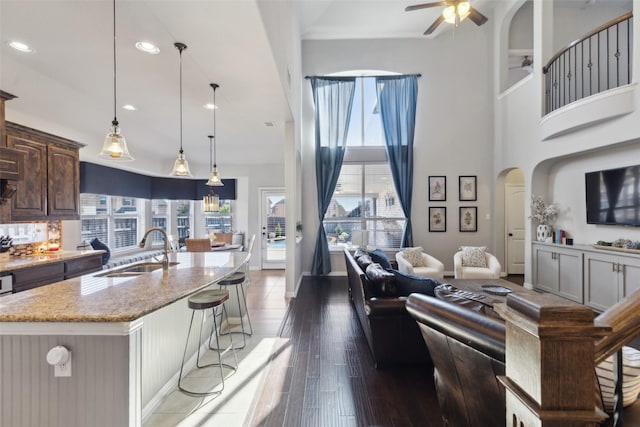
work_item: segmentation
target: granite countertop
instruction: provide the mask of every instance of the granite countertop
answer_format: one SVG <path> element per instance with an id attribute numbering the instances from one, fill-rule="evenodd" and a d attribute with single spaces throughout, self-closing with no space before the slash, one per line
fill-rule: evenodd
<path id="1" fill-rule="evenodd" d="M 10 295 L 0 298 L 0 322 L 130 322 L 183 298 L 237 271 L 247 259 L 248 252 L 226 252 L 192 253 L 170 253 L 170 261 L 179 263 L 165 271 L 161 269 L 130 277 L 104 277 L 109 272 L 117 272 L 142 263 L 131 264 L 111 270 L 93 273 Z"/>
<path id="2" fill-rule="evenodd" d="M 102 250 L 70 251 L 59 250 L 61 251 L 49 252 L 43 252 L 37 255 L 20 257 L 16 256 L 11 256 L 8 261 L 0 261 L 0 272 L 10 271 L 25 268 L 31 267 L 43 264 L 57 262 L 91 255 L 105 252 Z"/>

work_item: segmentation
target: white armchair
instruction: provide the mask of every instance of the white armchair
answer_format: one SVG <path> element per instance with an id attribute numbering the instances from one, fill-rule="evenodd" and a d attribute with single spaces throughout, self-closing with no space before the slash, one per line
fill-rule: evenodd
<path id="1" fill-rule="evenodd" d="M 423 262 L 426 266 L 417 266 L 415 267 L 404 257 L 402 252 L 397 252 L 395 256 L 398 266 L 398 271 L 409 274 L 437 279 L 442 279 L 444 274 L 444 264 L 434 257 L 425 253 L 421 253 Z"/>
<path id="2" fill-rule="evenodd" d="M 479 267 L 463 266 L 463 252 L 459 251 L 454 256 L 454 277 L 457 279 L 485 279 L 500 278 L 501 268 L 500 262 L 498 260 L 495 256 L 487 252 L 485 252 L 486 263 L 487 267 Z"/>

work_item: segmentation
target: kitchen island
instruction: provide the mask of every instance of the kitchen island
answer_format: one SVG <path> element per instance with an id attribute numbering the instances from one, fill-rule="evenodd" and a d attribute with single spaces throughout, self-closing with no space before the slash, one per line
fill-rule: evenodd
<path id="1" fill-rule="evenodd" d="M 95 426 L 140 426 L 143 419 L 176 384 L 191 312 L 187 306 L 186 297 L 224 278 L 243 267 L 248 258 L 248 252 L 170 253 L 171 266 L 167 270 L 159 269 L 134 275 L 129 271 L 134 264 L 110 271 L 90 274 L 0 298 L 0 425 Z M 66 346 L 72 352 L 72 376 L 55 378 L 53 367 L 46 363 L 47 351 L 58 345 Z M 189 348 L 190 354 L 195 354 L 197 345 L 194 339 Z"/>

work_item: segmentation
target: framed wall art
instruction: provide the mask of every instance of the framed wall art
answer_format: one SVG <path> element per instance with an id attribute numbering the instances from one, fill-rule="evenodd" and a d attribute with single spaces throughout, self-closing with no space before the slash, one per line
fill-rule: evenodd
<path id="1" fill-rule="evenodd" d="M 464 206 L 459 208 L 459 232 L 477 232 L 477 207 Z"/>
<path id="2" fill-rule="evenodd" d="M 477 176 L 459 176 L 459 201 L 477 201 Z"/>
<path id="3" fill-rule="evenodd" d="M 429 176 L 429 201 L 446 201 L 446 176 Z"/>
<path id="4" fill-rule="evenodd" d="M 446 232 L 446 207 L 429 207 L 429 232 Z"/>

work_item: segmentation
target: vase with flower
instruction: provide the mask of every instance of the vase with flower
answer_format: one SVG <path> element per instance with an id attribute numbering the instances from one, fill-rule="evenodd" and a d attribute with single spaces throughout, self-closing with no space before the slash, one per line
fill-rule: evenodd
<path id="1" fill-rule="evenodd" d="M 553 227 L 549 223 L 557 217 L 558 213 L 558 209 L 556 204 L 551 204 L 547 205 L 544 201 L 542 197 L 533 195 L 531 197 L 531 215 L 529 218 L 538 224 L 536 232 L 537 240 L 543 242 L 552 236 Z"/>

